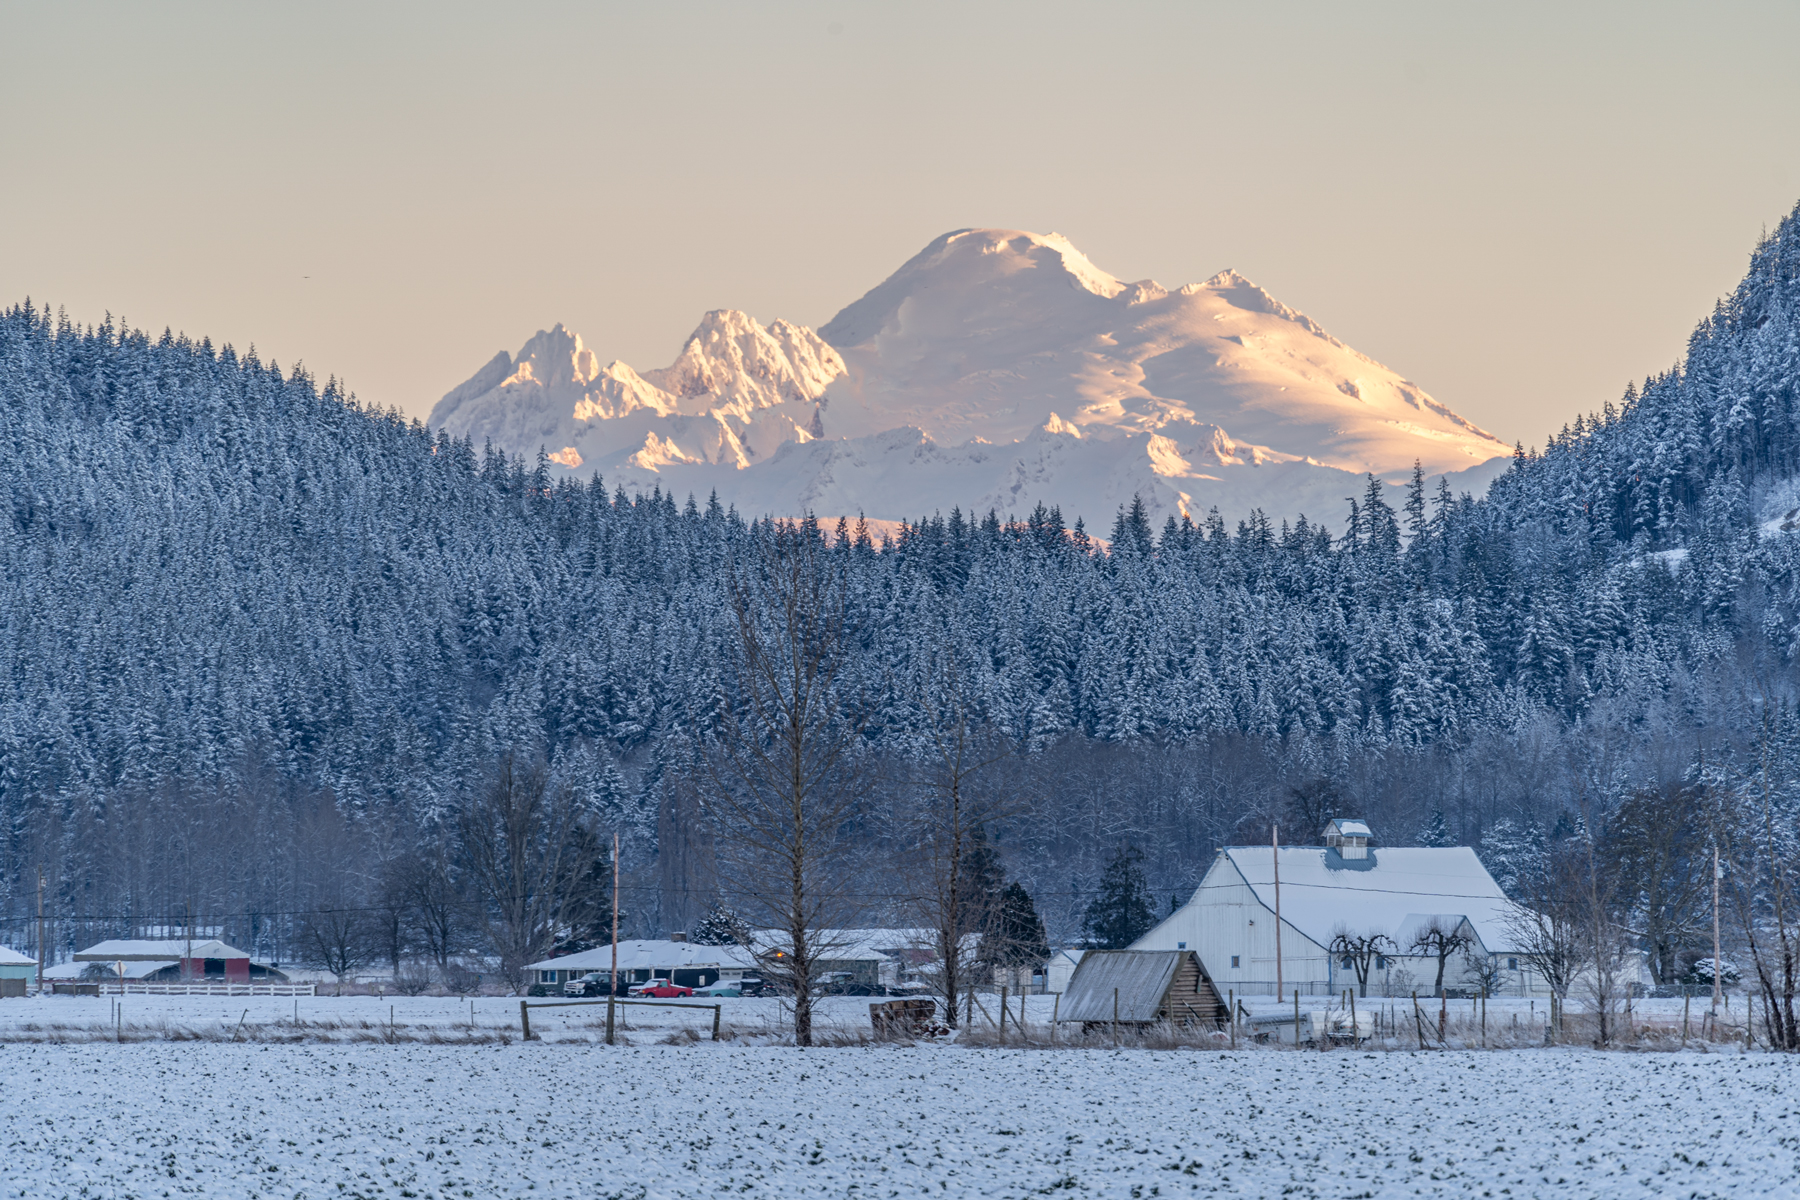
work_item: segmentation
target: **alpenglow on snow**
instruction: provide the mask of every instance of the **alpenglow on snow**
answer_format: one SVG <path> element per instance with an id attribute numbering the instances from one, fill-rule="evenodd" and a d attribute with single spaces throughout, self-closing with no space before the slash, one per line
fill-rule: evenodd
<path id="1" fill-rule="evenodd" d="M 718 495 L 748 514 L 857 514 L 891 520 L 961 507 L 1023 516 L 1040 502 L 1097 525 L 1141 495 L 1153 521 L 1218 508 L 1229 522 L 1260 508 L 1271 516 L 1338 520 L 1367 472 L 1400 484 L 1418 462 L 1429 475 L 1451 473 L 1456 490 L 1482 491 L 1510 449 L 1395 372 L 1360 354 L 1232 270 L 1171 292 L 1153 281 L 1125 283 L 1100 270 L 1062 236 L 979 228 L 945 234 L 817 331 L 725 310 L 708 313 L 671 366 L 641 373 L 619 361 L 606 366 L 561 324 L 532 337 L 515 356 L 502 351 L 434 408 L 431 424 L 527 456 L 544 447 L 564 469 L 600 472 L 630 489 Z"/>

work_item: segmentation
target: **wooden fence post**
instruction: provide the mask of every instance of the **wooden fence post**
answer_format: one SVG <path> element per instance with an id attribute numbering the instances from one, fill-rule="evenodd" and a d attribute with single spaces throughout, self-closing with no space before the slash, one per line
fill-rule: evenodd
<path id="1" fill-rule="evenodd" d="M 522 1041 L 528 1041 L 531 1039 L 527 1005 L 526 1001 L 520 1000 L 520 1007 Z"/>
<path id="2" fill-rule="evenodd" d="M 1300 1009 L 1298 989 L 1297 984 L 1293 993 L 1294 1016 L 1293 1023 L 1295 1048 L 1300 1049 Z"/>
<path id="3" fill-rule="evenodd" d="M 1000 991 L 1000 1019 L 998 1025 L 998 1036 L 1000 1043 L 1004 1044 L 1008 1010 L 1009 992 L 1008 985 L 1002 984 Z"/>
<path id="4" fill-rule="evenodd" d="M 1228 1013 L 1230 1025 L 1229 1033 L 1231 1049 L 1235 1050 L 1237 1046 L 1237 1030 L 1238 1020 L 1234 989 L 1228 989 Z"/>
<path id="5" fill-rule="evenodd" d="M 1113 1038 L 1115 1049 L 1119 1047 L 1119 989 L 1115 987 L 1113 991 Z"/>
<path id="6" fill-rule="evenodd" d="M 721 1015 L 722 1005 L 715 1004 L 712 1031 L 712 1040 L 716 1042 L 720 1040 L 721 1022 Z"/>

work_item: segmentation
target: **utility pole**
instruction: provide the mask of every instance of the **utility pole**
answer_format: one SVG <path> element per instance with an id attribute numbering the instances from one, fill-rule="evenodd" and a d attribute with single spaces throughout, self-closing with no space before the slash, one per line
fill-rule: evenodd
<path id="1" fill-rule="evenodd" d="M 614 1021 L 617 972 L 619 913 L 619 835 L 615 830 L 613 847 L 612 937 L 611 955 L 612 961 L 608 990 L 606 1025 L 606 1044 L 614 1044 Z"/>
<path id="2" fill-rule="evenodd" d="M 1281 937 L 1281 917 L 1279 867 L 1279 844 L 1278 825 L 1272 825 L 1272 858 L 1274 873 L 1275 949 L 1277 984 L 1276 998 L 1279 1003 L 1283 989 L 1283 979 Z"/>
<path id="3" fill-rule="evenodd" d="M 1721 948 L 1719 907 L 1720 885 L 1720 862 L 1718 849 L 1715 844 L 1713 855 L 1713 943 L 1712 979 L 1713 983 L 1712 1008 L 1716 1012 L 1720 1005 L 1722 988 L 1721 981 Z"/>
<path id="4" fill-rule="evenodd" d="M 46 953 L 43 896 L 44 883 L 41 865 L 37 869 L 37 976 L 37 987 L 40 995 L 43 989 L 43 980 L 44 962 Z"/>

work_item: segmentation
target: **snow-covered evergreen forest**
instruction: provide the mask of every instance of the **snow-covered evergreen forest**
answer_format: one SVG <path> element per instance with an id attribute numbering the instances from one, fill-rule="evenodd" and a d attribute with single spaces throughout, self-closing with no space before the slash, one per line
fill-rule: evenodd
<path id="1" fill-rule="evenodd" d="M 709 906 L 677 866 L 691 837 L 669 786 L 726 685 L 736 637 L 724 590 L 727 562 L 769 527 L 699 497 L 613 492 L 446 436 L 249 353 L 111 322 L 84 329 L 27 303 L 0 316 L 0 475 L 8 504 L 0 553 L 0 940 L 31 945 L 40 870 L 60 949 L 140 923 L 199 919 L 280 960 L 299 916 L 322 905 L 380 907 L 388 863 L 416 853 L 505 752 L 539 755 L 625 839 L 627 930 L 682 929 Z M 1347 529 L 1284 521 L 1148 523 L 1134 513 L 1102 514 L 1091 531 L 1055 512 L 929 515 L 888 541 L 846 525 L 818 530 L 847 579 L 856 639 L 853 684 L 884 699 L 864 735 L 870 754 L 899 763 L 920 749 L 918 691 L 952 661 L 977 711 L 1020 749 L 1009 762 L 1025 807 L 994 832 L 1008 869 L 1036 894 L 1054 937 L 1072 937 L 1105 860 L 1127 841 L 1141 847 L 1157 899 L 1192 888 L 1217 845 L 1353 813 L 1388 843 L 1445 838 L 1487 846 L 1497 865 L 1536 831 L 1594 827 L 1640 791 L 1707 777 L 1726 783 L 1774 712 L 1793 698 L 1800 633 L 1800 434 L 1800 208 L 1754 251 L 1748 276 L 1695 330 L 1682 361 L 1524 452 L 1484 499 L 1369 484 Z M 877 855 L 868 894 L 886 895 Z"/>

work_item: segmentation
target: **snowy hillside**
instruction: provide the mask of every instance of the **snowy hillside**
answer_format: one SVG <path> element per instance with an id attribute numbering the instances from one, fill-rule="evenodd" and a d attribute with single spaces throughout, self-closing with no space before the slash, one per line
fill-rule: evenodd
<path id="1" fill-rule="evenodd" d="M 817 333 L 779 320 L 766 329 L 741 311 L 709 312 L 671 367 L 640 373 L 620 361 L 606 366 L 560 325 L 529 340 L 516 357 L 502 352 L 436 406 L 431 423 L 525 454 L 544 445 L 565 468 L 597 469 L 626 488 L 718 494 L 750 512 L 863 513 L 893 519 L 959 505 L 1021 514 L 1040 501 L 1097 523 L 1140 493 L 1157 517 L 1218 506 L 1229 520 L 1259 506 L 1276 516 L 1338 517 L 1366 471 L 1399 483 L 1418 460 L 1430 474 L 1474 471 L 1455 485 L 1480 493 L 1508 448 L 1391 370 L 1358 353 L 1233 271 L 1172 291 L 1150 281 L 1125 284 L 1091 264 L 1066 238 L 1003 230 L 963 230 L 939 238 Z"/>

